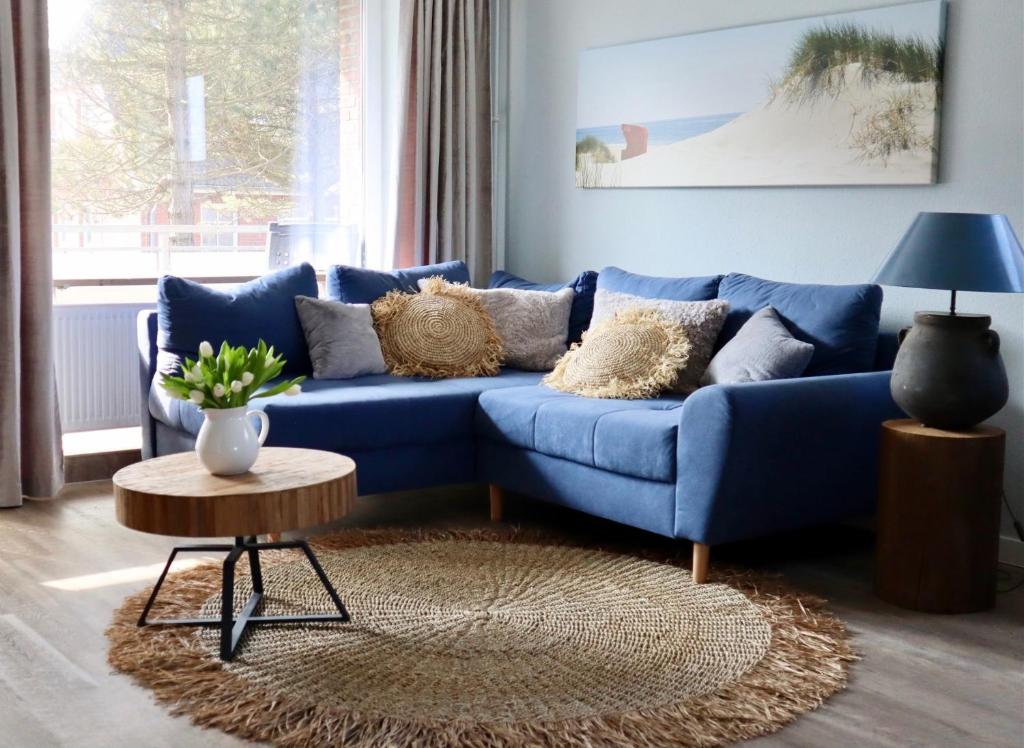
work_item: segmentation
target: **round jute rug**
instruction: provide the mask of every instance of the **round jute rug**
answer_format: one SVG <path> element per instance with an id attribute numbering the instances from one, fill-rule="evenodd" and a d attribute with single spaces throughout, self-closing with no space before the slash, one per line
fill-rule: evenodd
<path id="1" fill-rule="evenodd" d="M 317 554 L 353 616 L 349 624 L 310 624 L 253 628 L 232 663 L 219 661 L 215 630 L 135 626 L 146 592 L 127 598 L 109 631 L 111 665 L 153 690 L 157 698 L 196 723 L 284 746 L 373 745 L 714 746 L 775 731 L 843 687 L 853 654 L 843 624 L 821 609 L 820 601 L 786 591 L 775 582 L 736 571 L 713 570 L 709 584 L 694 585 L 687 570 L 673 559 L 651 559 L 494 533 L 422 534 L 353 531 L 316 540 Z M 279 552 L 264 554 L 265 614 L 330 610 L 329 603 L 306 562 L 299 556 Z M 219 612 L 220 565 L 210 564 L 170 576 L 153 617 L 216 616 Z M 236 609 L 250 593 L 247 577 L 237 581 Z"/>

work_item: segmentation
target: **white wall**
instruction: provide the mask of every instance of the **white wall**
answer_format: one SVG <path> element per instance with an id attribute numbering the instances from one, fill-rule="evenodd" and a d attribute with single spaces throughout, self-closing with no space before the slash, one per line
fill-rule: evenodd
<path id="1" fill-rule="evenodd" d="M 945 88 L 940 151 L 940 184 L 921 187 L 758 188 L 581 190 L 574 187 L 574 141 L 578 53 L 583 49 L 677 34 L 894 4 L 883 0 L 630 0 L 511 0 L 507 267 L 512 271 L 541 281 L 568 278 L 582 270 L 612 264 L 645 274 L 692 275 L 738 271 L 784 281 L 850 283 L 867 282 L 919 210 L 1007 213 L 1018 234 L 1024 237 L 1024 17 L 1021 0 L 951 0 L 949 5 Z M 1003 341 L 1003 352 L 1010 378 L 1011 402 L 993 421 L 1008 430 L 1006 489 L 1019 518 L 1024 515 L 1024 296 L 963 293 L 959 305 L 965 311 L 990 313 Z M 947 293 L 886 287 L 882 326 L 893 329 L 909 323 L 915 309 L 945 309 Z M 1006 522 L 1003 535 L 1013 534 Z"/>

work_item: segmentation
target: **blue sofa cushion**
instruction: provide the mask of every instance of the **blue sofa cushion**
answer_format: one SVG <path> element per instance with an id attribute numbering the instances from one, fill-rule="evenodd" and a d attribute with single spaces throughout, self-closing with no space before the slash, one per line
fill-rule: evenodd
<path id="1" fill-rule="evenodd" d="M 480 395 L 477 421 L 477 432 L 492 441 L 531 450 L 584 465 L 648 480 L 674 482 L 677 427 L 683 396 L 674 396 L 648 400 L 619 400 L 584 398 L 538 386 L 529 386 L 487 391 Z"/>
<path id="2" fill-rule="evenodd" d="M 350 266 L 336 265 L 329 268 L 326 275 L 326 289 L 328 298 L 351 304 L 369 304 L 393 290 L 415 293 L 419 291 L 418 280 L 439 275 L 449 282 L 469 284 L 470 280 L 468 269 L 463 261 L 452 261 L 411 268 L 388 271 L 380 271 Z"/>
<path id="3" fill-rule="evenodd" d="M 304 263 L 298 266 L 286 268 L 241 285 L 229 292 L 219 291 L 189 280 L 169 275 L 163 276 L 158 282 L 158 346 L 167 361 L 186 356 L 195 358 L 201 341 L 210 341 L 216 350 L 225 339 L 232 345 L 255 346 L 261 337 L 283 355 L 287 362 L 285 370 L 286 375 L 309 374 L 311 367 L 305 337 L 295 307 L 294 298 L 299 295 L 315 297 L 319 294 L 315 271 L 311 265 Z"/>
<path id="4" fill-rule="evenodd" d="M 564 283 L 543 284 L 530 281 L 502 270 L 493 272 L 489 282 L 489 288 L 506 288 L 555 292 L 565 288 L 572 288 L 575 294 L 570 314 L 567 343 L 580 342 L 583 333 L 588 329 L 593 311 L 595 294 L 599 275 L 594 271 L 585 271 L 574 279 Z"/>
<path id="5" fill-rule="evenodd" d="M 486 389 L 536 384 L 543 374 L 506 369 L 499 376 L 435 380 L 387 375 L 370 375 L 347 380 L 306 380 L 299 395 L 255 399 L 249 407 L 265 410 L 270 418 L 268 445 L 315 448 L 343 452 L 362 451 L 400 446 L 436 444 L 474 440 L 473 426 L 478 395 Z M 192 402 L 170 399 L 155 382 L 148 402 L 153 416 L 171 426 L 197 436 L 204 416 Z"/>
<path id="6" fill-rule="evenodd" d="M 664 299 L 682 301 L 702 301 L 716 298 L 722 276 L 682 277 L 662 277 L 641 275 L 628 272 L 616 267 L 610 266 L 602 269 L 598 277 L 597 288 L 605 290 L 648 298 Z"/>
<path id="7" fill-rule="evenodd" d="M 730 302 L 730 310 L 719 338 L 719 347 L 732 338 L 752 314 L 769 305 L 775 309 L 780 319 L 795 338 L 814 345 L 816 350 L 803 376 L 814 376 L 863 372 L 874 369 L 882 296 L 882 288 L 873 284 L 845 285 L 824 285 L 775 282 L 732 272 L 721 281 L 718 296 Z"/>

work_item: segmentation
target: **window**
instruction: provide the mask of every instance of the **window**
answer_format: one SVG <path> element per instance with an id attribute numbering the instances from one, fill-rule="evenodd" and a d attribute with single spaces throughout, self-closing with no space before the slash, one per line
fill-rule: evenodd
<path id="1" fill-rule="evenodd" d="M 167 272 L 201 278 L 256 276 L 270 269 L 269 227 L 297 225 L 324 237 L 302 243 L 287 254 L 291 262 L 365 264 L 364 124 L 368 109 L 379 110 L 384 87 L 375 82 L 373 98 L 364 98 L 365 18 L 361 0 L 50 0 L 54 276 L 58 279 L 151 279 Z M 375 8 L 367 11 L 379 19 L 388 15 Z M 376 26 L 371 37 L 388 37 Z M 371 68 L 380 68 L 378 50 Z"/>

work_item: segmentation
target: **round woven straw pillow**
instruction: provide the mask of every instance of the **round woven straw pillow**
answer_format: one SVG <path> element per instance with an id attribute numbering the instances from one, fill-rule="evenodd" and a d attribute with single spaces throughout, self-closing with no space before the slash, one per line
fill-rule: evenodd
<path id="1" fill-rule="evenodd" d="M 422 376 L 435 378 L 485 376 L 495 376 L 500 370 L 502 347 L 493 320 L 477 298 L 467 287 L 448 283 L 438 276 L 425 281 L 421 293 L 390 292 L 371 306 L 374 323 L 385 361 L 392 374 L 403 376 Z"/>
<path id="2" fill-rule="evenodd" d="M 671 387 L 689 358 L 690 344 L 684 327 L 651 310 L 629 309 L 619 313 L 613 318 L 599 323 L 584 335 L 583 341 L 563 356 L 544 382 L 552 388 L 588 397 L 626 399 L 639 399 L 652 397 Z"/>

